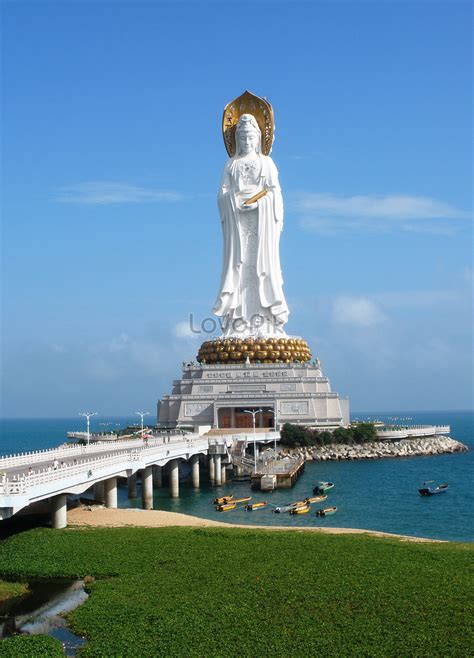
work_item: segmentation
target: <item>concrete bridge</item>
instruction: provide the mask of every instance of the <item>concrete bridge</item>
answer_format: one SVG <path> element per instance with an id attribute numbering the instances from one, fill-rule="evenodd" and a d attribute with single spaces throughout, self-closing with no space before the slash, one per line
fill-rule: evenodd
<path id="1" fill-rule="evenodd" d="M 200 487 L 200 468 L 205 466 L 212 485 L 220 486 L 226 482 L 228 468 L 233 464 L 233 455 L 242 456 L 248 443 L 259 445 L 277 440 L 280 434 L 269 432 L 260 434 L 205 436 L 194 434 L 161 435 L 143 440 L 139 439 L 82 445 L 63 446 L 58 448 L 14 455 L 0 458 L 0 519 L 6 519 L 35 503 L 49 500 L 52 525 L 55 529 L 67 526 L 67 496 L 81 494 L 92 488 L 94 492 L 94 499 L 103 501 L 107 507 L 117 508 L 117 477 L 127 478 L 129 499 L 137 496 L 137 473 L 141 471 L 142 493 L 142 504 L 145 509 L 153 509 L 153 487 L 162 487 L 162 468 L 167 467 L 171 497 L 179 497 L 179 463 L 184 460 L 190 464 L 192 485 L 195 489 Z M 242 469 L 240 464 L 235 468 Z"/>

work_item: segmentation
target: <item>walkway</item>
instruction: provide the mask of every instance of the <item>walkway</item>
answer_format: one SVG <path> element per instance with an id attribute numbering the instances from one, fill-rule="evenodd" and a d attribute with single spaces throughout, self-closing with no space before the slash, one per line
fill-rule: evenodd
<path id="1" fill-rule="evenodd" d="M 135 439 L 85 445 L 67 445 L 52 449 L 19 454 L 0 458 L 0 520 L 11 517 L 21 510 L 37 502 L 49 500 L 53 527 L 65 527 L 67 523 L 66 508 L 68 495 L 80 495 L 94 486 L 94 499 L 103 501 L 108 508 L 117 508 L 117 477 L 127 477 L 129 498 L 136 497 L 137 472 L 141 471 L 142 501 L 144 509 L 151 509 L 153 505 L 153 487 L 162 485 L 162 468 L 166 465 L 171 497 L 179 497 L 179 465 L 182 460 L 190 463 L 193 488 L 200 488 L 200 456 L 208 457 L 208 474 L 212 484 L 218 486 L 226 482 L 227 470 L 232 464 L 233 449 L 237 442 L 236 438 L 231 436 L 211 437 L 180 433 L 144 439 Z M 274 433 L 256 437 L 239 435 L 237 443 L 262 443 L 275 440 Z"/>

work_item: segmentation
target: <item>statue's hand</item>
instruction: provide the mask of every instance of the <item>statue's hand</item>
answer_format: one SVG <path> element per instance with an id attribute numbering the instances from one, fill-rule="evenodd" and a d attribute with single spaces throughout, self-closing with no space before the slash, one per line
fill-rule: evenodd
<path id="1" fill-rule="evenodd" d="M 250 210 L 254 210 L 258 208 L 258 203 L 256 202 L 253 203 L 248 205 L 242 202 L 241 209 L 245 211 Z"/>

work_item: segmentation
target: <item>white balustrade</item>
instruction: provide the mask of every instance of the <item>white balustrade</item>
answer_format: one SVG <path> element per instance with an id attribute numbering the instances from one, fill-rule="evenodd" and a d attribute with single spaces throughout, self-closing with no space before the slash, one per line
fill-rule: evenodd
<path id="1" fill-rule="evenodd" d="M 441 434 L 450 434 L 450 426 L 448 425 L 439 426 L 435 425 L 415 425 L 413 426 L 391 426 L 384 428 L 377 429 L 377 434 L 378 438 L 389 439 L 430 436 L 433 436 Z"/>
<path id="2" fill-rule="evenodd" d="M 84 473 L 88 480 L 88 472 L 116 464 L 126 464 L 134 461 L 147 460 L 152 454 L 158 452 L 157 460 L 172 458 L 196 449 L 207 450 L 208 443 L 207 439 L 184 439 L 180 436 L 180 441 L 162 443 L 161 439 L 151 439 L 146 442 L 141 441 L 127 442 L 132 445 L 125 446 L 119 441 L 121 449 L 113 452 L 109 451 L 95 456 L 88 456 L 88 453 L 83 453 L 81 458 L 68 463 L 60 464 L 55 468 L 51 466 L 14 476 L 10 479 L 6 474 L 0 475 L 0 495 L 6 495 L 25 494 L 31 488 L 45 483 L 68 478 L 72 476 Z"/>
<path id="3" fill-rule="evenodd" d="M 32 464 L 32 463 L 56 459 L 60 460 L 66 457 L 102 452 L 117 449 L 122 450 L 146 445 L 151 446 L 158 446 L 163 445 L 165 441 L 172 443 L 183 441 L 183 434 L 164 434 L 147 440 L 137 439 L 110 441 L 95 443 L 87 445 L 77 444 L 36 451 L 22 453 L 0 457 L 0 471 L 5 468 Z"/>

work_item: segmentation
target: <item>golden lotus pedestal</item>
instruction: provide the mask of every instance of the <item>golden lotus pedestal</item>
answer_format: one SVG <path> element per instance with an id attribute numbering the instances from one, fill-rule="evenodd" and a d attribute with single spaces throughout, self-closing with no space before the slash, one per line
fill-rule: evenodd
<path id="1" fill-rule="evenodd" d="M 283 338 L 220 338 L 204 342 L 200 347 L 197 357 L 197 361 L 202 364 L 262 363 L 266 364 L 277 363 L 305 363 L 310 361 L 312 357 L 310 349 L 307 343 L 304 339 L 296 337 L 285 337 Z"/>

